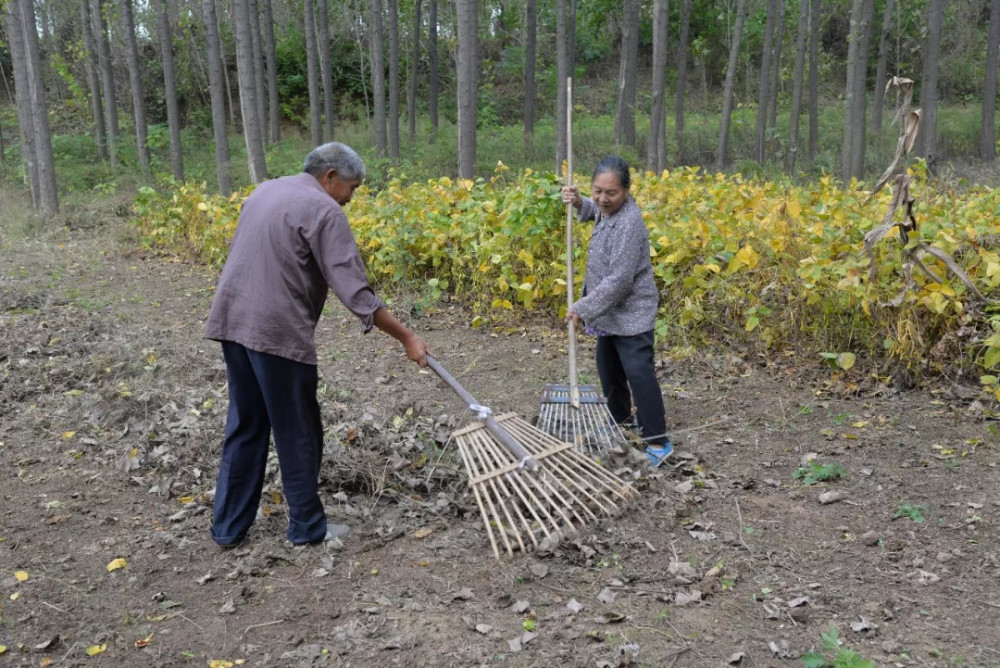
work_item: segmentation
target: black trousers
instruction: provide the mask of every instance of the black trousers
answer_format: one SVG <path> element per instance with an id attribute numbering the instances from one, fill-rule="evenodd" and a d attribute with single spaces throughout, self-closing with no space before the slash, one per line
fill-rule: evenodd
<path id="1" fill-rule="evenodd" d="M 631 418 L 633 401 L 637 420 L 642 438 L 653 444 L 667 443 L 664 404 L 654 365 L 654 332 L 651 330 L 640 334 L 628 336 L 607 335 L 597 337 L 596 358 L 598 372 L 611 415 L 620 424 Z"/>
<path id="2" fill-rule="evenodd" d="M 318 367 L 251 350 L 232 342 L 223 342 L 222 346 L 227 368 L 229 400 L 226 428 L 217 483 L 211 536 L 220 545 L 238 544 L 245 536 L 256 516 L 263 487 L 268 450 L 272 431 L 289 515 L 288 539 L 295 544 L 322 541 L 327 531 L 327 521 L 318 492 L 318 477 L 323 448 L 323 433 L 317 395 Z"/>

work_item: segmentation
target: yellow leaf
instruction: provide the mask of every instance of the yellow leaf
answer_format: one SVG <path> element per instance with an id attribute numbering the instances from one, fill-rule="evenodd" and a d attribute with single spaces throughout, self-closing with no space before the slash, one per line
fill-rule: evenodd
<path id="1" fill-rule="evenodd" d="M 71 439 L 75 435 L 76 431 L 66 431 L 62 433 L 61 437 L 63 440 L 67 440 Z"/>
<path id="2" fill-rule="evenodd" d="M 19 582 L 23 582 L 29 579 L 29 575 L 26 571 L 20 570 L 15 572 L 14 577 Z"/>
<path id="3" fill-rule="evenodd" d="M 93 645 L 85 649 L 85 653 L 89 656 L 95 656 L 104 652 L 107 648 L 107 644 L 103 644 L 99 645 Z"/>
<path id="4" fill-rule="evenodd" d="M 150 634 L 149 636 L 136 640 L 134 644 L 136 648 L 146 647 L 152 643 L 155 634 Z"/>
<path id="5" fill-rule="evenodd" d="M 0 645 L 0 655 L 4 654 L 7 650 L 7 646 L 5 645 Z"/>
<path id="6" fill-rule="evenodd" d="M 861 420 L 863 421 L 859 421 L 852 423 L 852 427 L 855 428 L 864 428 L 869 425 L 869 421 L 865 420 Z"/>
<path id="7" fill-rule="evenodd" d="M 432 534 L 434 529 L 428 528 L 421 528 L 414 532 L 414 538 L 422 539 Z"/>
<path id="8" fill-rule="evenodd" d="M 786 205 L 786 212 L 789 217 L 797 219 L 801 213 L 801 205 L 799 201 L 794 199 L 788 201 Z"/>
<path id="9" fill-rule="evenodd" d="M 53 663 L 53 660 L 49 657 L 44 657 L 40 662 L 39 664 L 40 668 L 45 668 Z"/>
<path id="10" fill-rule="evenodd" d="M 234 668 L 234 663 L 230 661 L 220 659 L 210 660 L 209 668 Z"/>
<path id="11" fill-rule="evenodd" d="M 189 496 L 183 496 L 178 498 L 179 503 L 186 505 L 188 503 L 190 503 L 195 500 L 194 496 L 187 495 Z"/>
<path id="12" fill-rule="evenodd" d="M 742 266 L 752 269 L 756 267 L 759 261 L 759 256 L 749 243 L 741 248 L 735 255 L 730 265 L 730 269 L 736 269 Z"/>
<path id="13" fill-rule="evenodd" d="M 11 594 L 9 598 L 12 601 L 16 601 L 20 596 L 20 592 L 16 592 L 12 594 Z"/>
<path id="14" fill-rule="evenodd" d="M 109 563 L 106 568 L 108 572 L 112 572 L 119 569 L 126 567 L 127 563 L 126 559 L 122 558 L 116 558 Z"/>

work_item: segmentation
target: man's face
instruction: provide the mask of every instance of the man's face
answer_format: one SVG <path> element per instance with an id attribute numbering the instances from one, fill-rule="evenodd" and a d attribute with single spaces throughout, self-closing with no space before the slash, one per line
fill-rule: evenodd
<path id="1" fill-rule="evenodd" d="M 351 199 L 356 188 L 360 186 L 362 182 L 360 178 L 349 180 L 342 179 L 336 170 L 329 170 L 323 177 L 321 182 L 328 195 L 342 206 L 346 205 Z"/>

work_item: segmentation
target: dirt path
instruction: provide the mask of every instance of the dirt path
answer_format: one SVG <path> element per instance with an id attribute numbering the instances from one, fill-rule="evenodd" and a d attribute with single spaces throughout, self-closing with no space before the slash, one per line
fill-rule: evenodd
<path id="1" fill-rule="evenodd" d="M 293 548 L 284 544 L 285 515 L 276 471 L 272 469 L 257 526 L 244 546 L 223 552 L 209 540 L 210 500 L 227 399 L 220 350 L 200 336 L 216 276 L 208 270 L 132 252 L 121 221 L 86 230 L 51 232 L 38 239 L 0 241 L 0 647 L 0 665 L 116 666 L 239 665 L 266 666 L 791 666 L 834 624 L 846 645 L 882 666 L 1000 666 L 997 433 L 971 387 L 899 393 L 873 382 L 851 397 L 809 361 L 776 352 L 771 360 L 706 355 L 663 364 L 660 373 L 672 429 L 728 421 L 682 435 L 680 448 L 691 456 L 658 473 L 628 464 L 621 472 L 635 477 L 642 497 L 622 518 L 593 527 L 544 557 L 528 555 L 496 564 L 452 447 L 442 452 L 451 430 L 471 420 L 441 382 L 406 362 L 394 341 L 378 333 L 365 336 L 339 306 L 330 307 L 320 327 L 322 402 L 327 433 L 323 493 L 329 515 L 354 527 L 343 549 Z M 396 307 L 470 390 L 493 405 L 533 416 L 543 384 L 564 378 L 563 335 L 554 319 L 497 331 L 469 328 L 467 315 L 449 305 L 418 317 L 400 302 Z M 843 479 L 807 486 L 795 476 L 808 452 Z M 821 506 L 818 495 L 842 491 L 844 500 Z M 584 377 L 595 378 L 586 342 Z"/>

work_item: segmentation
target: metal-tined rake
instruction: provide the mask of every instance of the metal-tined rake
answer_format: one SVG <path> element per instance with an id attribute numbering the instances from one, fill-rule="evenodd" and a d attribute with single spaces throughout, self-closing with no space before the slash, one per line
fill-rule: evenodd
<path id="1" fill-rule="evenodd" d="M 578 532 L 585 525 L 617 514 L 637 494 L 633 487 L 574 449 L 572 444 L 561 441 L 512 413 L 495 417 L 490 409 L 480 404 L 429 354 L 427 363 L 481 420 L 452 434 L 458 446 L 495 558 L 501 559 L 501 550 L 511 557 L 516 549 L 522 552 L 537 548 L 546 539 L 560 539 Z"/>
<path id="2" fill-rule="evenodd" d="M 571 319 L 568 323 L 569 385 L 547 384 L 544 389 L 537 424 L 543 430 L 553 435 L 560 440 L 572 443 L 579 452 L 592 456 L 599 455 L 608 448 L 627 444 L 625 436 L 611 414 L 602 392 L 593 386 L 579 386 L 576 359 L 576 324 Z M 566 204 L 566 215 L 567 308 L 572 307 L 574 298 L 573 281 L 573 204 Z M 567 186 L 572 185 L 572 79 L 567 77 Z"/>

